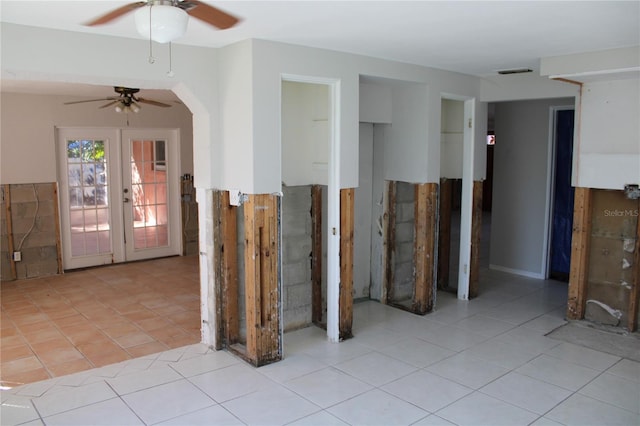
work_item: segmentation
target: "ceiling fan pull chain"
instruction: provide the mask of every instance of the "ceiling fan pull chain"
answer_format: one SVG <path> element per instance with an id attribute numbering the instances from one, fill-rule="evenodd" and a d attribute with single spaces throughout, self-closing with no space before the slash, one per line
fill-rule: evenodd
<path id="1" fill-rule="evenodd" d="M 155 63 L 155 59 L 153 56 L 152 32 L 152 12 L 153 4 L 149 6 L 149 55 L 148 62 L 151 64 Z"/>
<path id="2" fill-rule="evenodd" d="M 173 43 L 169 42 L 169 69 L 167 73 L 167 76 L 171 78 L 172 78 L 176 75 L 175 74 L 172 67 L 172 44 Z"/>

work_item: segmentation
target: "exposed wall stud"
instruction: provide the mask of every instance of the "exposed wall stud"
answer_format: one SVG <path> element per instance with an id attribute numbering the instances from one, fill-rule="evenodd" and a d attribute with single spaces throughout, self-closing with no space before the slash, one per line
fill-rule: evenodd
<path id="1" fill-rule="evenodd" d="M 567 318 L 575 320 L 576 319 L 583 319 L 586 300 L 586 295 L 589 253 L 589 242 L 591 235 L 591 189 L 582 187 L 576 187 L 574 198 L 574 213 L 571 250 L 570 276 L 569 281 L 568 295 Z"/>
<path id="2" fill-rule="evenodd" d="M 385 184 L 383 221 L 383 264 L 382 268 L 383 272 L 382 291 L 381 303 L 388 304 L 393 300 L 393 296 L 395 247 L 396 198 L 397 185 L 395 181 L 386 181 Z"/>
<path id="3" fill-rule="evenodd" d="M 8 249 L 10 265 L 11 277 L 12 280 L 18 279 L 17 278 L 16 262 L 13 259 L 12 253 L 14 252 L 14 240 L 12 220 L 11 197 L 11 192 L 9 184 L 4 184 L 4 194 L 5 198 L 4 200 L 6 212 L 6 220 L 8 243 Z"/>
<path id="4" fill-rule="evenodd" d="M 636 217 L 637 222 L 636 229 L 636 236 L 634 258 L 634 282 L 631 289 L 629 297 L 628 322 L 627 326 L 630 332 L 636 332 L 638 325 L 638 313 L 640 302 L 640 217 Z"/>
<path id="5" fill-rule="evenodd" d="M 53 195 L 52 199 L 53 203 L 54 225 L 55 225 L 56 241 L 57 260 L 58 266 L 58 274 L 62 274 L 63 272 L 62 246 L 61 239 L 61 232 L 60 215 L 58 197 L 58 185 L 55 181 L 52 185 L 52 189 Z"/>
<path id="6" fill-rule="evenodd" d="M 220 213 L 222 246 L 221 255 L 221 274 L 223 282 L 224 308 L 225 338 L 229 344 L 233 344 L 237 343 L 239 339 L 238 284 L 238 278 L 237 249 L 238 245 L 237 236 L 237 207 L 230 204 L 230 196 L 228 191 L 224 191 L 222 196 Z"/>
<path id="7" fill-rule="evenodd" d="M 311 213 L 312 229 L 311 233 L 312 241 L 311 266 L 312 300 L 312 322 L 320 326 L 323 320 L 322 285 L 322 187 L 319 185 L 312 185 L 311 190 Z"/>
<path id="8" fill-rule="evenodd" d="M 414 249 L 414 288 L 412 308 L 412 312 L 423 315 L 431 311 L 433 307 L 434 285 L 435 252 L 436 248 L 435 242 L 437 217 L 437 197 L 438 185 L 434 183 L 415 184 L 415 193 L 414 204 L 415 208 L 414 221 L 415 230 Z"/>
<path id="9" fill-rule="evenodd" d="M 469 299 L 474 298 L 478 296 L 479 286 L 480 254 L 482 227 L 482 215 L 483 211 L 482 207 L 483 181 L 473 181 L 473 188 L 472 213 L 471 244 L 470 270 L 469 285 Z"/>
<path id="10" fill-rule="evenodd" d="M 447 289 L 449 284 L 450 268 L 451 231 L 452 194 L 452 188 L 453 180 L 445 178 L 441 178 L 440 183 L 439 221 L 438 246 L 438 289 Z"/>
<path id="11" fill-rule="evenodd" d="M 264 365 L 281 359 L 282 353 L 280 334 L 280 314 L 279 295 L 280 291 L 279 246 L 280 239 L 279 232 L 279 205 L 278 196 L 267 194 L 249 195 L 244 205 L 245 239 L 245 273 L 247 338 L 246 355 L 248 360 L 256 366 Z"/>
<path id="12" fill-rule="evenodd" d="M 339 309 L 340 313 L 339 328 L 339 333 L 340 341 L 352 337 L 353 307 L 353 260 L 354 255 L 353 251 L 354 241 L 354 224 L 355 188 L 349 188 L 340 190 L 340 286 Z"/>

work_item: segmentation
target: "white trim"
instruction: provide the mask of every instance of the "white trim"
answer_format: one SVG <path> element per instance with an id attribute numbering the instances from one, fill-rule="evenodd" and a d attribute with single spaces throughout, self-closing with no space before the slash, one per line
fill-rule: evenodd
<path id="1" fill-rule="evenodd" d="M 498 265 L 490 264 L 489 269 L 508 273 L 537 279 L 546 279 L 542 274 L 529 271 L 522 270 L 504 267 Z"/>
<path id="2" fill-rule="evenodd" d="M 464 102 L 464 131 L 462 193 L 461 208 L 459 265 L 457 298 L 463 300 L 468 300 L 469 296 L 471 257 L 472 220 L 473 198 L 473 189 L 475 170 L 475 99 L 467 99 Z"/>

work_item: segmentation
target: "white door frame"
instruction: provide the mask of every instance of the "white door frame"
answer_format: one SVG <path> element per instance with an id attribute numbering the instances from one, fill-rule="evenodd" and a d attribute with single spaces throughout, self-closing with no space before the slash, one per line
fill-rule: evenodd
<path id="1" fill-rule="evenodd" d="M 59 193 L 60 201 L 60 212 L 63 264 L 65 269 L 70 269 L 122 262 L 130 260 L 137 260 L 139 256 L 126 253 L 123 234 L 125 225 L 123 214 L 123 160 L 122 145 L 126 140 L 125 135 L 137 135 L 141 138 L 150 138 L 167 139 L 167 157 L 173 166 L 168 168 L 167 178 L 168 182 L 169 214 L 170 219 L 169 230 L 170 243 L 167 249 L 156 254 L 159 256 L 164 256 L 180 254 L 182 250 L 179 174 L 179 129 L 132 129 L 110 128 L 56 127 L 57 174 L 61 189 Z M 71 246 L 69 238 L 70 220 L 68 213 L 69 200 L 67 171 L 60 166 L 66 157 L 66 141 L 88 139 L 105 141 L 105 152 L 108 168 L 108 192 L 112 249 L 111 253 L 99 256 L 72 258 Z M 101 259 L 96 264 L 96 258 Z"/>
<path id="2" fill-rule="evenodd" d="M 125 219 L 125 236 L 131 243 L 126 245 L 125 255 L 127 260 L 137 260 L 149 258 L 148 254 L 153 250 L 153 257 L 179 255 L 182 251 L 181 224 L 181 212 L 179 178 L 180 153 L 179 146 L 179 129 L 132 129 L 128 128 L 120 130 L 121 138 L 122 165 L 123 169 L 121 186 L 117 195 L 121 202 L 125 195 L 122 191 L 126 184 L 131 192 L 130 176 L 126 177 L 123 175 L 129 171 L 128 167 L 124 168 L 124 163 L 130 163 L 129 159 L 124 158 L 128 153 L 131 140 L 166 140 L 165 146 L 167 162 L 167 199 L 169 219 L 168 223 L 169 231 L 169 241 L 168 246 L 155 249 L 147 249 L 137 252 L 134 248 L 132 230 L 127 226 L 130 221 Z M 123 205 L 128 210 L 132 204 Z M 133 195 L 129 192 L 129 198 Z M 127 218 L 127 212 L 124 217 Z"/>
<path id="3" fill-rule="evenodd" d="M 465 300 L 469 299 L 470 272 L 471 260 L 471 252 L 473 193 L 473 188 L 475 172 L 475 131 L 476 125 L 475 121 L 476 99 L 445 93 L 441 93 L 441 99 L 447 99 L 460 101 L 464 102 L 463 148 L 462 181 L 460 233 L 460 243 L 458 272 L 458 286 L 457 295 L 458 299 Z"/>
<path id="4" fill-rule="evenodd" d="M 329 149 L 327 201 L 328 205 L 327 224 L 328 229 L 327 254 L 327 337 L 330 342 L 339 342 L 339 309 L 340 267 L 340 161 L 340 149 L 341 145 L 340 136 L 340 103 L 341 89 L 340 80 L 335 79 L 289 74 L 281 74 L 281 81 L 286 81 L 327 85 L 329 89 Z"/>
<path id="5" fill-rule="evenodd" d="M 123 230 L 122 215 L 116 213 L 122 211 L 122 200 L 119 195 L 121 186 L 120 173 L 113 173 L 113 168 L 121 168 L 120 141 L 120 131 L 115 128 L 90 128 L 68 127 L 55 127 L 57 160 L 56 165 L 58 178 L 60 185 L 59 195 L 60 199 L 60 213 L 63 269 L 72 269 L 125 261 L 124 245 L 118 243 L 119 239 L 114 234 L 114 230 Z M 105 154 L 107 165 L 107 174 L 111 240 L 111 252 L 107 254 L 72 258 L 72 247 L 70 237 L 71 224 L 69 214 L 69 197 L 67 169 L 62 167 L 63 161 L 66 165 L 67 147 L 66 140 L 84 140 L 82 139 L 105 140 Z"/>

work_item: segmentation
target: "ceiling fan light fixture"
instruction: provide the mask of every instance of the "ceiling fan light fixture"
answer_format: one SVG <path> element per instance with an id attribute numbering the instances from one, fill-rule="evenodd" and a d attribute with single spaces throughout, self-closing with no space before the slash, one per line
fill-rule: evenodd
<path id="1" fill-rule="evenodd" d="M 181 37 L 186 33 L 189 15 L 182 9 L 176 6 L 160 4 L 153 4 L 151 5 L 138 8 L 135 13 L 135 20 L 136 28 L 141 36 L 159 43 L 166 43 L 171 42 Z"/>

